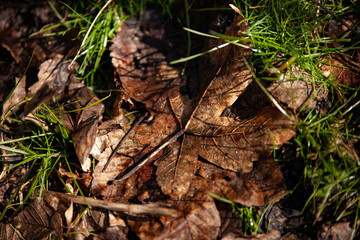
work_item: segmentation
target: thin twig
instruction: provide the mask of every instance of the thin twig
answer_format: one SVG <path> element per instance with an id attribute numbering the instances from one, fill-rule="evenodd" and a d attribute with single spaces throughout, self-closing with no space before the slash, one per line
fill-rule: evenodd
<path id="1" fill-rule="evenodd" d="M 165 207 L 155 203 L 143 204 L 130 204 L 118 203 L 86 197 L 75 195 L 66 194 L 58 192 L 48 191 L 44 190 L 43 194 L 67 199 L 72 201 L 77 204 L 88 205 L 94 208 L 96 207 L 110 210 L 114 211 L 125 212 L 132 215 L 135 214 L 145 214 L 162 216 L 177 217 L 177 211 L 171 208 Z M 38 192 L 34 192 L 34 196 L 38 195 Z"/>
<path id="2" fill-rule="evenodd" d="M 112 152 L 107 161 L 102 170 L 102 172 L 106 171 L 107 168 L 111 161 L 111 160 L 115 154 L 116 154 L 120 147 L 122 143 L 133 129 L 141 123 L 148 115 L 148 113 L 146 113 L 137 120 L 131 127 L 122 138 L 116 146 L 114 150 Z"/>

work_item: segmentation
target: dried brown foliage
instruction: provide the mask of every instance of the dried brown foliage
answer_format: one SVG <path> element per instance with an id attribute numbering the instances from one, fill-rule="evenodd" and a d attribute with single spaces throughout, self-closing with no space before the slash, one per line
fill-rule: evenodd
<path id="1" fill-rule="evenodd" d="M 287 118 L 263 96 L 245 99 L 246 105 L 257 106 L 251 113 L 238 108 L 233 104 L 254 86 L 251 70 L 244 63 L 251 60 L 251 43 L 242 42 L 247 48 L 231 45 L 209 54 L 202 60 L 204 64 L 197 73 L 200 78 L 198 97 L 194 98 L 180 94 L 180 87 L 184 85 L 184 78 L 179 67 L 168 64 L 182 54 L 173 49 L 182 46 L 181 38 L 176 35 L 177 28 L 159 12 L 151 10 L 143 13 L 141 18 L 135 17 L 125 22 L 112 42 L 111 53 L 117 84 L 126 94 L 123 99 L 143 104 L 144 108 L 151 113 L 151 118 L 131 128 L 128 119 L 122 115 L 99 124 L 104 107 L 92 92 L 75 78 L 75 73 L 63 55 L 53 55 L 40 65 L 37 83 L 26 91 L 24 82 L 20 87 L 32 100 L 25 105 L 22 117 L 33 121 L 38 121 L 32 113 L 42 103 L 47 104 L 56 114 L 60 114 L 64 125 L 70 130 L 75 149 L 83 171 L 89 173 L 76 177 L 87 187 L 91 184 L 92 194 L 104 200 L 97 200 L 49 192 L 41 199 L 41 203 L 35 201 L 17 216 L 12 223 L 25 238 L 41 238 L 50 233 L 59 238 L 63 235 L 63 222 L 68 226 L 67 234 L 81 232 L 75 236 L 81 240 L 89 236 L 91 232 L 98 232 L 96 239 L 125 238 L 130 231 L 142 239 L 213 239 L 228 234 L 224 239 L 240 239 L 225 230 L 224 212 L 219 210 L 210 192 L 246 206 L 261 206 L 270 201 L 277 201 L 286 191 L 283 176 L 277 164 L 273 161 L 270 152 L 289 140 L 294 134 L 292 127 L 293 121 Z M 248 24 L 240 14 L 223 34 L 233 36 L 246 36 Z M 109 212 L 94 210 L 78 214 L 79 221 L 74 221 L 72 206 L 69 201 L 80 204 L 88 204 L 92 207 L 107 209 Z M 10 98 L 9 105 L 4 106 L 5 113 L 26 95 L 18 94 Z M 16 233 L 5 224 L 1 224 L 2 234 L 11 237 Z M 130 172 L 137 166 L 143 167 L 112 185 L 108 183 Z M 105 172 L 104 167 L 116 146 L 121 140 L 121 144 Z M 205 45 L 210 48 L 220 45 L 224 41 L 217 39 L 208 41 Z M 30 222 L 34 222 L 39 231 L 29 236 Z M 60 166 L 59 174 L 70 179 L 71 173 Z M 17 54 L 10 45 L 2 44 L 16 60 Z M 95 168 L 91 173 L 89 154 L 97 160 Z M 133 206 L 133 202 L 152 203 L 147 206 Z M 5 187 L 0 189 L 0 198 L 9 189 Z M 116 215 L 109 211 L 127 213 Z M 22 111 L 17 106 L 14 111 Z"/>
<path id="2" fill-rule="evenodd" d="M 64 214 L 68 207 L 69 203 L 61 201 L 60 199 L 52 196 L 45 196 L 42 198 L 34 201 L 15 217 L 11 223 L 12 224 L 0 223 L 0 239 L 46 239 L 50 235 L 54 235 L 56 238 L 61 239 L 63 235 L 63 222 L 65 218 L 65 214 Z"/>
<path id="3" fill-rule="evenodd" d="M 98 137 L 92 154 L 99 162 L 96 167 L 92 186 L 96 193 L 108 199 L 119 199 L 127 201 L 131 199 L 157 201 L 161 199 L 178 210 L 180 217 L 174 218 L 165 217 L 142 222 L 129 223 L 133 231 L 142 238 L 212 239 L 220 233 L 220 217 L 213 200 L 206 192 L 211 192 L 236 202 L 249 206 L 260 206 L 284 193 L 285 187 L 280 169 L 270 157 L 270 151 L 287 141 L 295 134 L 290 128 L 293 123 L 268 103 L 252 114 L 235 119 L 226 115 L 227 110 L 247 88 L 252 81 L 250 71 L 245 64 L 251 57 L 251 51 L 237 46 L 229 46 L 209 55 L 207 60 L 217 73 L 211 77 L 203 68 L 199 74 L 203 85 L 210 81 L 202 94 L 196 100 L 174 93 L 178 86 L 169 89 L 164 85 L 157 85 L 162 96 L 146 93 L 153 90 L 147 81 L 149 76 L 135 67 L 133 59 L 138 58 L 143 62 L 154 61 L 143 50 L 144 46 L 154 51 L 141 37 L 135 39 L 135 43 L 124 44 L 129 41 L 127 33 L 135 31 L 131 26 L 137 26 L 132 18 L 129 24 L 125 24 L 114 40 L 111 56 L 122 86 L 133 99 L 143 103 L 150 111 L 157 110 L 150 123 L 143 123 L 131 130 L 130 134 L 122 140 L 122 144 L 106 171 L 102 172 L 103 167 L 117 142 L 121 140 L 129 129 L 119 120 L 117 129 Z M 155 161 L 156 171 L 149 171 L 160 188 L 153 188 L 154 179 L 140 177 L 143 169 L 114 185 L 108 185 L 108 181 L 136 166 L 138 159 L 147 161 L 149 145 L 151 151 L 168 146 L 158 153 L 162 157 L 155 156 L 148 162 Z M 248 25 L 239 15 L 224 34 L 236 36 L 245 32 Z M 153 82 L 161 82 L 170 67 L 164 60 L 164 55 L 159 55 L 160 67 L 154 67 L 158 71 L 149 78 Z M 146 90 L 127 88 L 133 84 Z M 179 73 L 172 68 L 170 79 Z M 218 40 L 208 45 L 218 45 L 222 42 Z M 161 32 L 150 30 L 149 34 Z M 135 72 L 135 75 L 123 74 Z"/>
<path id="4" fill-rule="evenodd" d="M 161 110 L 167 98 L 171 98 L 178 95 L 179 88 L 182 83 L 182 79 L 177 68 L 169 65 L 168 62 L 175 58 L 174 56 L 175 48 L 179 46 L 179 38 L 175 35 L 174 28 L 169 20 L 159 12 L 154 10 L 148 10 L 143 13 L 139 22 L 136 17 L 132 17 L 121 25 L 121 30 L 118 34 L 112 41 L 111 51 L 112 61 L 116 74 L 121 79 L 121 85 L 128 95 L 135 100 L 144 103 L 149 110 Z"/>

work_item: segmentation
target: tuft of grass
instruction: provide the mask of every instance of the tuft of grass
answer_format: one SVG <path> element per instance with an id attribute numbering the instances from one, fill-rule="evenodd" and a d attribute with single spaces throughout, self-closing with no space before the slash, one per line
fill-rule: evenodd
<path id="1" fill-rule="evenodd" d="M 57 26 L 65 27 L 66 31 L 76 28 L 80 29 L 78 36 L 82 43 L 77 55 L 73 60 L 76 60 L 81 64 L 77 71 L 79 77 L 84 80 L 86 85 L 91 86 L 96 86 L 95 77 L 95 73 L 101 66 L 101 59 L 108 47 L 110 40 L 114 37 L 119 26 L 128 16 L 123 13 L 124 9 L 120 4 L 102 9 L 104 4 L 102 1 L 91 5 L 85 1 L 79 1 L 72 6 L 69 5 L 60 1 L 65 7 L 69 9 L 70 13 L 64 17 L 65 21 L 61 24 Z M 85 13 L 85 9 L 91 7 L 90 13 Z M 58 34 L 62 34 L 61 30 Z"/>
<path id="2" fill-rule="evenodd" d="M 354 127 L 351 123 L 355 115 L 351 114 L 345 118 L 341 117 L 342 113 L 336 114 L 330 114 L 325 116 L 316 114 L 309 112 L 303 124 L 298 129 L 298 133 L 294 140 L 298 146 L 298 158 L 305 162 L 304 174 L 304 181 L 308 184 L 312 185 L 313 191 L 306 204 L 311 202 L 316 213 L 315 221 L 320 218 L 323 212 L 331 211 L 332 215 L 337 217 L 333 220 L 338 221 L 342 218 L 350 215 L 354 216 L 354 221 L 357 221 L 360 203 L 358 196 L 360 188 L 359 174 L 360 172 L 360 163 L 352 151 L 354 150 L 353 146 L 347 144 L 352 140 L 360 138 L 359 136 L 354 135 Z M 316 124 L 308 124 L 313 121 Z M 336 105 L 334 108 L 339 109 Z"/>
<path id="3" fill-rule="evenodd" d="M 22 132 L 25 132 L 27 136 L 2 142 L 0 144 L 0 148 L 5 150 L 10 153 L 0 156 L 5 159 L 14 159 L 13 161 L 5 163 L 10 165 L 7 171 L 9 173 L 18 168 L 27 168 L 26 173 L 2 211 L 0 217 L 0 222 L 5 216 L 5 214 L 10 207 L 18 205 L 10 218 L 14 216 L 20 210 L 30 197 L 35 189 L 40 189 L 40 197 L 42 191 L 48 189 L 51 182 L 50 177 L 57 172 L 58 162 L 69 154 L 69 147 L 71 143 L 68 132 L 66 128 L 49 107 L 43 104 L 34 115 L 38 120 L 38 127 L 32 124 L 24 123 Z M 24 192 L 24 186 L 26 189 L 26 194 L 20 202 L 15 204 L 13 201 L 17 198 L 20 190 Z M 54 132 L 47 131 L 42 122 L 47 121 L 50 125 L 54 125 Z M 15 126 L 11 131 L 16 131 Z"/>
<path id="4" fill-rule="evenodd" d="M 267 1 L 245 1 L 233 1 L 248 21 L 250 26 L 247 32 L 247 39 L 253 43 L 253 59 L 251 65 L 257 69 L 256 77 L 263 81 L 270 81 L 277 80 L 277 77 L 270 78 L 268 72 L 277 65 L 291 59 L 294 66 L 306 73 L 302 79 L 320 87 L 329 93 L 332 107 L 327 114 L 321 114 L 313 110 L 307 113 L 302 112 L 298 113 L 299 121 L 297 128 L 298 132 L 294 140 L 297 145 L 296 161 L 303 161 L 305 165 L 303 176 L 303 184 L 311 186 L 312 192 L 304 207 L 304 209 L 310 204 L 316 214 L 315 221 L 327 216 L 329 212 L 336 218 L 331 221 L 338 221 L 344 218 L 351 221 L 355 224 L 358 218 L 360 206 L 360 199 L 358 195 L 360 184 L 359 180 L 360 162 L 352 152 L 353 148 L 347 143 L 360 138 L 356 133 L 360 119 L 354 110 L 359 103 L 358 98 L 359 88 L 351 88 L 339 85 L 335 80 L 335 76 L 324 76 L 320 67 L 324 63 L 323 59 L 331 59 L 333 54 L 346 56 L 347 51 L 359 49 L 359 42 L 352 43 L 348 34 L 339 39 L 331 39 L 324 33 L 325 28 L 333 17 L 321 8 L 310 1 L 293 0 L 284 2 L 271 0 Z M 356 5 L 343 6 L 341 2 L 327 1 L 325 6 L 338 16 L 356 12 Z M 235 41 L 240 39 L 217 35 L 227 41 Z M 343 102 L 337 97 L 336 92 L 340 92 L 345 100 Z"/>
<path id="5" fill-rule="evenodd" d="M 261 212 L 259 215 L 258 212 L 255 207 L 248 207 L 240 205 L 227 199 L 210 192 L 207 193 L 216 199 L 229 204 L 232 206 L 232 211 L 235 212 L 240 215 L 241 218 L 243 222 L 242 225 L 241 233 L 244 235 L 252 235 L 253 233 L 257 233 L 259 232 L 260 224 L 265 213 L 267 209 L 266 205 Z"/>

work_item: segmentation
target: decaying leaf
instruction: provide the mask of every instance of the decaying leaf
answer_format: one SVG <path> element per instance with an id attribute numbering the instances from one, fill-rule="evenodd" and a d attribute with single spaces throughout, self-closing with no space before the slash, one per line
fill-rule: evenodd
<path id="1" fill-rule="evenodd" d="M 92 189 L 94 194 L 103 196 L 108 199 L 119 198 L 125 201 L 137 195 L 142 184 L 150 179 L 153 171 L 150 165 L 146 171 L 140 171 L 138 175 L 134 175 L 119 184 L 113 185 L 108 185 L 109 181 L 114 180 L 119 174 L 124 173 L 127 169 L 135 164 L 150 151 L 153 149 L 154 144 L 159 143 L 170 134 L 173 132 L 176 125 L 171 126 L 170 123 L 175 123 L 172 116 L 163 112 L 168 107 L 165 107 L 162 112 L 158 114 L 156 119 L 161 120 L 160 122 L 156 121 L 149 125 L 142 125 L 132 131 L 128 136 L 124 138 L 126 132 L 130 130 L 127 119 L 122 115 L 115 119 L 104 122 L 99 127 L 99 131 L 94 146 L 91 151 L 91 155 L 99 161 L 94 170 L 93 174 Z M 122 143 L 105 171 L 103 169 L 115 147 L 121 140 Z M 158 155 L 154 156 L 153 160 L 157 159 L 161 153 L 161 151 Z"/>
<path id="2" fill-rule="evenodd" d="M 116 239 L 127 239 L 128 230 L 129 230 L 123 219 L 109 212 L 109 225 L 105 230 L 105 231 L 94 237 L 95 240 L 99 240 Z"/>
<path id="3" fill-rule="evenodd" d="M 0 63 L 0 101 L 3 102 L 11 91 L 14 86 L 16 79 L 20 77 L 22 73 L 19 67 L 16 63 L 12 58 L 10 54 L 6 53 L 6 51 L 0 48 L 0 56 L 1 54 Z"/>
<path id="4" fill-rule="evenodd" d="M 157 219 L 152 218 L 147 221 L 136 221 L 129 219 L 128 223 L 131 228 L 136 234 L 136 235 L 142 239 L 216 239 L 219 232 L 220 223 L 220 218 L 218 212 L 214 203 L 208 197 L 208 201 L 195 201 L 174 202 L 170 203 L 173 209 L 176 209 L 180 214 L 177 218 L 164 217 Z"/>
<path id="5" fill-rule="evenodd" d="M 123 196 L 125 193 L 122 186 L 108 186 L 108 181 L 113 180 L 117 175 L 123 171 L 132 164 L 132 157 L 139 153 L 144 146 L 135 144 L 129 139 L 125 139 L 122 144 L 118 151 L 124 155 L 115 155 L 106 171 L 102 171 L 104 167 L 114 148 L 117 144 L 125 135 L 125 131 L 118 125 L 116 129 L 112 128 L 110 132 L 105 132 L 102 134 L 99 133 L 95 141 L 95 144 L 91 151 L 92 156 L 99 161 L 94 170 L 93 175 L 92 188 L 95 195 L 102 195 L 108 198 L 115 198 Z M 137 181 L 134 179 L 128 179 L 130 186 L 132 181 Z M 126 196 L 129 194 L 133 197 L 133 193 L 128 192 Z M 126 130 L 126 124 L 123 124 L 123 125 Z M 108 124 L 106 122 L 102 124 Z"/>
<path id="6" fill-rule="evenodd" d="M 37 106 L 44 102 L 54 113 L 72 133 L 72 137 L 77 155 L 81 164 L 83 171 L 87 172 L 90 168 L 91 162 L 89 158 L 89 154 L 95 142 L 98 122 L 101 120 L 104 107 L 103 103 L 99 103 L 99 98 L 86 87 L 83 83 L 76 79 L 74 70 L 68 70 L 69 63 L 64 61 L 63 55 L 56 55 L 53 59 L 49 59 L 40 65 L 38 76 L 39 81 L 32 85 L 26 93 L 25 88 L 26 83 L 24 78 L 19 84 L 12 95 L 4 106 L 2 118 L 9 114 L 10 110 L 15 111 L 19 109 L 18 103 L 22 101 L 26 94 L 32 99 L 26 103 L 23 113 L 20 116 L 24 119 L 33 121 L 37 124 L 41 120 L 30 113 L 37 108 Z M 57 97 L 56 101 L 52 101 L 54 96 Z M 46 122 L 42 125 L 46 127 Z"/>
<path id="7" fill-rule="evenodd" d="M 89 123 L 85 125 L 85 124 L 80 127 L 82 128 L 80 128 L 72 134 L 72 138 L 77 156 L 78 156 L 80 163 L 84 172 L 88 172 L 91 166 L 91 160 L 89 159 L 89 155 L 92 148 L 95 142 L 97 131 L 97 127 L 98 123 L 97 118 Z"/>
<path id="8" fill-rule="evenodd" d="M 336 82 L 341 86 L 353 87 L 359 85 L 360 67 L 359 62 L 360 58 L 360 54 L 359 49 L 352 49 L 347 51 L 340 54 L 332 54 L 331 57 L 326 57 L 321 59 L 322 61 L 321 69 L 326 77 L 333 77 Z M 331 19 L 328 23 L 326 34 L 333 40 L 340 39 L 345 37 L 351 39 L 351 35 L 354 34 L 354 31 L 350 31 L 344 24 L 337 19 Z M 358 17 L 354 15 L 350 14 L 345 14 L 342 18 L 348 26 L 353 27 L 355 31 L 359 32 Z M 340 47 L 342 43 L 337 43 L 339 42 L 335 41 L 328 46 L 330 47 Z"/>
<path id="9" fill-rule="evenodd" d="M 11 223 L 11 225 L 3 223 L 0 226 L 0 239 L 44 239 L 50 235 L 54 235 L 58 239 L 62 239 L 63 233 L 63 227 L 64 213 L 69 203 L 58 198 L 50 195 L 45 195 L 40 200 L 36 199 L 28 206 L 21 212 L 17 215 Z"/>
<path id="10" fill-rule="evenodd" d="M 310 82 L 305 81 L 297 78 L 301 76 L 295 76 L 291 75 L 294 76 L 290 78 L 286 78 L 286 80 L 280 80 L 273 83 L 267 89 L 272 95 L 277 100 L 293 110 L 297 110 L 301 109 L 307 111 L 316 108 L 319 103 L 326 102 L 328 97 L 327 92 L 319 86 L 315 85 Z"/>
<path id="11" fill-rule="evenodd" d="M 353 230 L 354 231 L 358 230 L 360 225 L 359 219 L 356 223 L 355 230 L 353 227 L 353 223 L 347 222 L 338 222 L 334 224 L 331 225 L 325 224 L 319 230 L 317 235 L 317 239 L 322 239 L 326 240 L 335 239 L 343 240 L 348 239 L 352 239 Z"/>
<path id="12" fill-rule="evenodd" d="M 77 42 L 76 34 L 72 36 L 67 33 L 63 36 L 56 34 L 50 37 L 39 33 L 42 27 L 56 22 L 57 18 L 48 2 L 44 1 L 38 1 L 36 2 L 22 2 L 22 4 L 2 4 L 0 7 L 0 93 L 0 101 L 3 101 L 15 84 L 15 78 L 20 76 L 25 73 L 25 68 L 28 64 L 31 67 L 36 68 L 47 59 L 51 59 L 59 53 L 64 55 L 71 56 L 70 50 Z M 45 33 L 58 31 L 55 28 Z M 29 69 L 28 73 L 33 71 Z M 69 30 L 69 33 L 74 31 Z"/>
<path id="13" fill-rule="evenodd" d="M 0 26 L 0 31 L 1 37 L 0 42 L 2 47 L 9 51 L 14 60 L 18 63 L 20 62 L 20 57 L 23 51 L 23 49 L 20 42 L 14 40 L 19 38 L 21 34 L 21 33 L 15 30 L 15 28 L 7 26 Z M 16 14 L 12 12 L 13 10 L 14 9 L 9 9 L 7 13 L 7 14 L 11 15 L 15 15 Z"/>
<path id="14" fill-rule="evenodd" d="M 26 86 L 26 77 L 25 75 L 22 79 L 18 78 L 16 78 L 17 87 L 15 88 L 13 92 L 9 98 L 5 103 L 2 110 L 2 114 L 1 119 L 3 120 L 7 117 L 5 116 L 11 115 L 11 111 L 15 112 L 19 109 L 20 105 L 20 103 L 24 100 L 26 92 L 25 88 Z"/>
<path id="15" fill-rule="evenodd" d="M 156 239 L 216 239 L 219 233 L 220 221 L 220 217 L 217 209 L 214 202 L 198 202 L 194 201 L 192 202 L 179 202 L 179 206 L 176 207 L 181 210 L 184 215 L 178 218 L 169 219 L 166 223 L 165 227 L 161 233 Z"/>
<path id="16" fill-rule="evenodd" d="M 176 48 L 178 48 L 181 39 L 176 34 L 176 29 L 162 13 L 154 10 L 148 10 L 143 12 L 139 21 L 139 16 L 132 17 L 122 24 L 121 29 L 113 40 L 110 48 L 113 66 L 115 67 L 115 71 L 119 78 L 122 86 L 132 99 L 144 103 L 148 109 L 154 110 L 158 111 L 162 109 L 167 98 L 171 98 L 177 96 L 179 92 L 179 88 L 182 83 L 182 78 L 178 69 L 168 64 L 171 60 L 176 60 Z"/>
<path id="17" fill-rule="evenodd" d="M 340 86 L 344 86 L 351 87 L 357 86 L 359 84 L 360 74 L 360 66 L 358 63 L 360 59 L 360 53 L 358 49 L 348 53 L 352 56 L 351 58 L 344 56 L 334 56 L 330 59 L 324 59 L 324 64 L 322 67 L 323 72 L 326 77 L 333 76 L 336 82 L 340 84 Z"/>
<path id="18" fill-rule="evenodd" d="M 245 225 L 241 215 L 236 211 L 233 211 L 233 206 L 227 203 L 220 201 L 215 201 L 216 206 L 219 212 L 219 214 L 221 221 L 220 234 L 219 232 L 218 238 L 224 237 L 226 235 L 231 232 L 238 231 L 242 232 L 240 230 L 244 229 L 244 225 Z"/>
<path id="19" fill-rule="evenodd" d="M 40 104 L 45 103 L 53 109 L 55 114 L 62 114 L 58 118 L 64 120 L 64 124 L 72 133 L 72 137 L 77 155 L 81 164 L 83 171 L 87 172 L 90 168 L 91 162 L 88 157 L 91 149 L 95 141 L 97 130 L 98 121 L 101 120 L 104 107 L 103 103 L 98 103 L 99 98 L 86 87 L 83 83 L 76 79 L 74 70 L 68 70 L 69 62 L 64 62 L 64 57 L 61 55 L 56 55 L 54 58 L 46 61 L 40 65 L 38 76 L 39 80 L 29 88 L 28 95 L 33 96 L 30 102 L 26 103 L 22 117 L 24 118 Z M 62 104 L 60 113 L 58 107 L 57 103 L 52 102 L 52 97 L 57 95 L 57 101 Z M 37 123 L 38 119 L 33 117 L 26 118 Z"/>
<path id="20" fill-rule="evenodd" d="M 228 56 L 223 58 L 225 62 L 217 75 L 210 83 L 186 125 L 186 132 L 180 144 L 174 143 L 171 147 L 171 154 L 161 161 L 157 162 L 158 169 L 157 174 L 157 179 L 164 193 L 175 199 L 183 199 L 189 190 L 192 180 L 199 168 L 199 157 L 218 167 L 219 170 L 229 170 L 238 174 L 246 174 L 253 171 L 253 161 L 265 161 L 273 146 L 279 146 L 290 139 L 295 133 L 291 130 L 282 130 L 293 123 L 287 119 L 276 109 L 270 106 L 263 108 L 249 119 L 237 121 L 230 117 L 223 116 L 224 110 L 233 104 L 236 100 L 245 90 L 252 81 L 251 75 L 244 62 L 243 56 L 250 56 L 249 49 L 244 49 L 234 46 L 229 46 L 227 50 Z M 179 120 L 186 106 L 176 98 L 170 100 Z M 246 22 L 237 25 L 243 17 L 239 16 L 228 31 L 235 32 L 244 32 L 247 26 Z M 282 180 L 281 173 L 274 178 L 278 178 L 270 195 L 274 195 L 276 191 L 280 192 L 284 190 L 277 185 Z M 235 197 L 230 200 L 237 200 L 243 204 L 250 205 L 264 204 L 264 201 L 245 201 Z M 211 176 L 215 173 L 207 172 L 206 177 Z M 276 163 L 271 165 L 275 168 L 271 172 L 275 172 Z M 265 197 L 269 192 L 262 197 L 267 200 L 269 196 Z M 266 185 L 272 184 L 270 180 Z M 252 199 L 251 193 L 248 199 Z M 233 30 L 238 27 L 238 31 Z M 210 58 L 215 57 L 210 54 Z"/>
<path id="21" fill-rule="evenodd" d="M 89 209 L 85 214 L 80 214 L 75 218 L 77 219 L 73 224 L 68 231 L 69 236 L 71 236 L 73 240 L 74 239 L 85 239 L 91 236 L 92 233 L 100 231 L 105 228 L 109 219 L 107 211 Z"/>
<path id="22" fill-rule="evenodd" d="M 10 224 L 0 223 L 0 237 L 1 239 L 5 239 L 20 240 L 21 238 L 21 237 L 20 233 L 16 232 L 12 227 Z"/>
<path id="23" fill-rule="evenodd" d="M 100 162 L 97 166 L 94 174 L 95 178 L 93 185 L 97 190 L 100 185 L 99 189 L 105 196 L 110 197 L 104 191 L 108 189 L 116 195 L 121 187 L 107 186 L 101 186 L 135 163 L 133 162 L 145 153 L 148 145 L 154 146 L 175 131 L 176 127 L 176 122 L 171 113 L 171 109 L 167 103 L 167 99 L 179 95 L 179 88 L 182 83 L 182 78 L 178 69 L 169 65 L 168 62 L 176 58 L 176 51 L 170 46 L 175 46 L 179 44 L 180 39 L 173 34 L 176 29 L 170 23 L 166 17 L 160 12 L 153 10 L 149 10 L 142 13 L 140 20 L 138 20 L 139 16 L 135 16 L 124 23 L 117 35 L 112 41 L 111 52 L 112 60 L 116 74 L 119 78 L 121 85 L 130 96 L 137 101 L 144 103 L 147 108 L 151 111 L 158 111 L 157 120 L 152 124 L 135 128 L 131 138 L 125 140 L 122 147 L 118 150 L 119 154 L 112 161 L 112 170 L 103 173 L 99 172 L 107 161 L 113 149 L 106 150 L 107 154 L 98 155 Z M 107 138 L 111 138 L 111 144 L 106 143 L 99 139 L 107 148 L 114 147 L 125 134 L 123 132 L 119 139 L 110 134 Z M 134 182 L 125 184 L 133 187 Z M 136 181 L 134 177 L 132 181 Z"/>
<path id="24" fill-rule="evenodd" d="M 358 18 L 356 15 L 352 14 L 345 14 L 340 17 L 345 21 L 343 22 L 339 21 L 339 17 L 338 19 L 330 19 L 328 22 L 327 31 L 324 32 L 332 39 L 339 39 L 344 38 L 344 36 L 350 32 L 350 34 L 354 34 L 354 31 L 351 31 L 348 27 L 344 25 L 344 22 L 349 26 L 356 29 L 354 30 L 358 33 L 360 29 L 358 23 Z M 335 42 L 334 44 L 340 44 L 336 42 Z M 346 36 L 347 38 L 350 36 Z"/>
<path id="25" fill-rule="evenodd" d="M 72 138 L 76 152 L 82 167 L 83 171 L 87 172 L 90 169 L 91 163 L 89 156 L 91 150 L 95 142 L 97 131 L 98 121 L 102 120 L 102 114 L 104 110 L 104 106 L 102 103 L 98 103 L 99 99 L 92 91 L 81 82 L 75 79 L 71 79 L 68 88 L 68 93 L 62 98 L 72 103 L 63 108 L 69 113 L 63 114 L 65 127 L 66 125 L 72 132 Z"/>
<path id="26" fill-rule="evenodd" d="M 55 95 L 62 93 L 67 85 L 70 77 L 76 71 L 68 69 L 69 63 L 63 62 L 65 56 L 58 55 L 51 59 L 46 61 L 40 65 L 39 70 L 38 77 L 39 81 L 33 85 L 30 89 L 30 94 L 34 94 L 31 99 L 25 106 L 24 111 L 21 116 L 24 118 L 43 102 L 47 102 L 49 100 Z"/>
<path id="27" fill-rule="evenodd" d="M 1 207 L 4 207 L 8 202 L 12 195 L 15 194 L 16 190 L 21 182 L 22 179 L 26 176 L 27 170 L 25 166 L 17 168 L 16 170 L 9 172 L 8 172 L 9 167 L 5 164 L 2 166 L 4 166 L 1 173 L 0 188 L 0 199 Z M 15 157 L 7 157 L 3 160 L 9 161 L 17 158 Z M 5 155 L 7 151 L 3 150 L 2 151 L 1 153 Z"/>
<path id="28" fill-rule="evenodd" d="M 95 233 L 99 233 L 93 239 L 127 239 L 126 237 L 128 230 L 128 228 L 123 220 L 119 217 L 113 214 L 109 211 L 107 211 L 96 209 L 90 209 L 84 214 L 79 214 L 78 218 L 81 221 L 74 221 L 75 225 L 70 228 L 68 232 L 68 236 L 72 239 L 87 239 Z"/>
<path id="29" fill-rule="evenodd" d="M 101 233 L 93 238 L 96 240 L 100 240 L 115 239 L 127 239 L 128 229 L 127 227 L 117 226 L 112 226 L 107 228 L 106 228 L 105 232 Z"/>

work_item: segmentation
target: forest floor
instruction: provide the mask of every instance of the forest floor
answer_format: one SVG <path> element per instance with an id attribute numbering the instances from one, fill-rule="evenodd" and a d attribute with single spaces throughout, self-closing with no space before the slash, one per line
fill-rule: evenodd
<path id="1" fill-rule="evenodd" d="M 359 141 L 360 131 L 360 63 L 359 44 L 360 38 L 359 5 L 358 1 L 271 1 L 265 0 L 225 1 L 168 1 L 154 0 L 93 2 L 85 1 L 29 1 L 0 4 L 0 114 L 0 239 L 306 239 L 354 239 L 359 237 L 360 183 Z"/>

